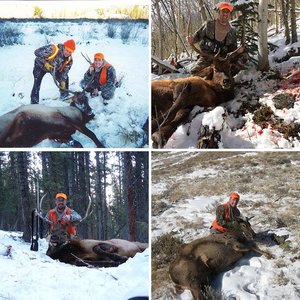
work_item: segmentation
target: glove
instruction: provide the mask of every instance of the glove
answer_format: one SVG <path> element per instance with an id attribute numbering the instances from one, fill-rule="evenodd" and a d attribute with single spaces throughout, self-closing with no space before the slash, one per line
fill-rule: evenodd
<path id="1" fill-rule="evenodd" d="M 66 88 L 66 82 L 65 81 L 61 81 L 60 84 L 60 88 L 63 90 L 67 89 Z"/>
<path id="2" fill-rule="evenodd" d="M 45 67 L 47 71 L 52 72 L 54 68 L 50 63 L 46 62 L 44 65 L 44 67 Z"/>

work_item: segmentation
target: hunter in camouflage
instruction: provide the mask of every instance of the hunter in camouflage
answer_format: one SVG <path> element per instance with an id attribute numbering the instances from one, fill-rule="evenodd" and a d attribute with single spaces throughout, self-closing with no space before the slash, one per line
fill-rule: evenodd
<path id="1" fill-rule="evenodd" d="M 231 229 L 239 229 L 240 225 L 237 219 L 241 215 L 239 210 L 237 207 L 240 197 L 238 193 L 232 192 L 234 193 L 230 193 L 228 202 L 218 206 L 216 210 L 216 218 L 213 222 L 211 226 L 212 231 L 215 232 L 219 232 L 221 233 L 229 231 Z"/>
<path id="2" fill-rule="evenodd" d="M 84 75 L 84 77 L 81 83 L 81 87 L 91 94 L 92 97 L 97 97 L 100 93 L 103 100 L 104 104 L 107 104 L 107 100 L 112 99 L 114 95 L 116 87 L 116 73 L 115 68 L 104 59 L 103 53 L 96 53 L 94 56 L 94 61 Z"/>
<path id="3" fill-rule="evenodd" d="M 60 92 L 60 98 L 63 99 L 67 97 L 69 93 L 65 90 L 68 89 L 69 81 L 68 73 L 73 64 L 72 55 L 76 48 L 75 41 L 71 39 L 72 40 L 68 40 L 63 44 L 53 44 L 45 46 L 39 48 L 34 52 L 36 57 L 35 59 L 33 72 L 34 78 L 34 83 L 33 88 L 31 94 L 31 104 L 39 104 L 39 94 L 41 83 L 43 78 L 46 73 L 52 73 L 55 67 L 55 77 L 61 87 Z"/>
<path id="4" fill-rule="evenodd" d="M 193 36 L 187 36 L 187 40 L 189 44 L 199 43 L 200 48 L 203 53 L 203 56 L 200 56 L 197 61 L 195 66 L 191 70 L 191 74 L 197 74 L 198 72 L 211 65 L 213 61 L 211 54 L 215 54 L 219 52 L 224 58 L 228 52 L 229 53 L 237 49 L 237 40 L 236 29 L 232 27 L 230 23 L 231 13 L 233 9 L 232 4 L 225 2 L 220 2 L 218 9 L 218 15 L 216 20 L 207 21 L 199 30 L 195 32 Z M 237 74 L 240 69 L 236 70 L 233 70 L 233 75 Z M 235 59 L 237 60 L 243 58 L 243 54 L 239 56 Z"/>

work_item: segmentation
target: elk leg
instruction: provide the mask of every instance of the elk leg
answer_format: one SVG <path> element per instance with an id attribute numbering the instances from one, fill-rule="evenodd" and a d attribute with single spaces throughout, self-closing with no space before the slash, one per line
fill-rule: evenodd
<path id="1" fill-rule="evenodd" d="M 162 127 L 157 131 L 152 134 L 152 139 L 155 144 L 162 148 L 166 143 L 168 140 L 176 130 L 177 128 L 183 121 L 187 117 L 191 110 L 190 108 L 186 108 L 184 109 L 180 109 L 176 114 L 175 118 L 170 122 Z"/>
<path id="2" fill-rule="evenodd" d="M 115 249 L 106 245 L 104 245 L 108 243 L 100 243 L 94 247 L 93 250 L 95 253 L 101 256 L 106 257 L 110 259 L 111 259 L 116 262 L 120 262 L 123 263 L 127 261 L 128 257 L 124 256 L 121 256 L 117 254 L 113 253 L 110 252 L 111 251 L 117 251 L 117 250 L 116 246 Z M 109 252 L 103 250 L 103 247 L 105 250 L 105 248 L 109 249 Z"/>
<path id="3" fill-rule="evenodd" d="M 97 137 L 94 133 L 95 132 L 93 132 L 86 127 L 84 125 L 83 127 L 79 127 L 78 130 L 82 133 L 87 136 L 96 144 L 97 148 L 105 148 L 105 146 L 99 141 Z"/>
<path id="4" fill-rule="evenodd" d="M 180 109 L 185 107 L 185 101 L 187 97 L 191 90 L 191 86 L 190 82 L 185 84 L 178 84 L 175 88 L 173 95 L 174 102 L 172 106 L 166 113 L 161 116 L 157 117 L 156 120 L 152 120 L 152 132 L 153 132 L 164 123 L 168 122 L 168 120 L 173 120 Z"/>

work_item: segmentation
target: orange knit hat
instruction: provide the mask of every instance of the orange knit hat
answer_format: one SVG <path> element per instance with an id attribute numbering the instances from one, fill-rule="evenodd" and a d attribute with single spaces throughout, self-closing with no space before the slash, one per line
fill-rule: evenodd
<path id="1" fill-rule="evenodd" d="M 240 198 L 239 194 L 235 192 L 231 192 L 233 193 L 230 193 L 229 197 L 233 199 L 239 200 Z"/>
<path id="2" fill-rule="evenodd" d="M 104 57 L 103 53 L 97 53 L 94 55 L 94 59 L 100 59 L 98 60 L 104 59 Z"/>
<path id="3" fill-rule="evenodd" d="M 65 41 L 64 44 L 65 49 L 72 53 L 75 51 L 76 47 L 75 41 L 72 39 Z"/>
<path id="4" fill-rule="evenodd" d="M 219 9 L 220 11 L 224 9 L 228 9 L 231 13 L 233 9 L 233 7 L 230 3 L 226 2 L 221 2 L 219 5 Z"/>
<path id="5" fill-rule="evenodd" d="M 57 193 L 55 197 L 57 199 L 58 198 L 62 198 L 66 200 L 67 200 L 67 195 L 64 193 Z"/>

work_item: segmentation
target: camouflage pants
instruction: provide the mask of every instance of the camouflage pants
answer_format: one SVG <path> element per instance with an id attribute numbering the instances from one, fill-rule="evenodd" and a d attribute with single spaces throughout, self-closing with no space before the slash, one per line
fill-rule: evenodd
<path id="1" fill-rule="evenodd" d="M 100 91 L 101 95 L 104 100 L 109 100 L 113 98 L 114 97 L 115 89 L 116 89 L 115 85 L 105 85 L 101 86 L 96 82 L 93 81 L 90 85 L 86 90 L 86 91 L 91 93 L 95 90 L 93 89 L 97 89 Z M 88 81 L 83 79 L 80 83 L 80 86 L 84 89 L 86 88 Z"/>
<path id="2" fill-rule="evenodd" d="M 34 84 L 31 93 L 31 104 L 38 104 L 39 102 L 39 94 L 41 83 L 43 78 L 47 72 L 40 67 L 40 66 L 35 63 L 33 71 L 34 80 Z M 56 80 L 60 83 L 62 81 L 61 74 L 60 72 L 56 72 L 55 76 Z M 69 78 L 67 78 L 66 83 L 66 89 L 68 89 L 69 83 Z M 61 95 L 65 92 L 61 91 L 60 91 Z"/>

